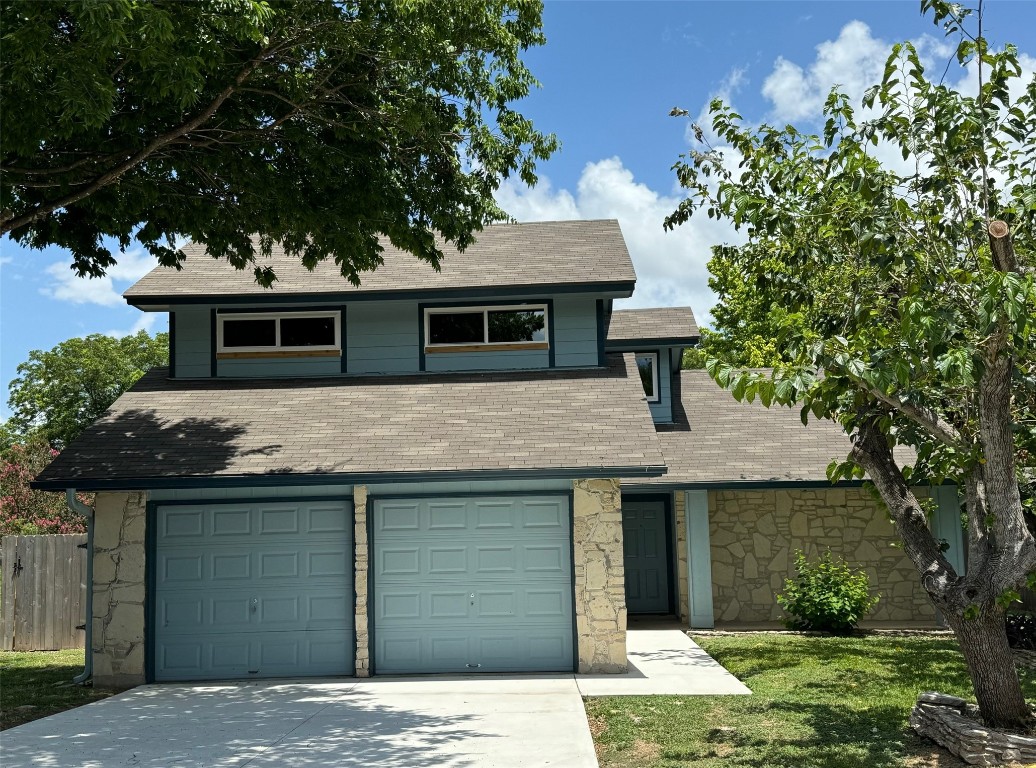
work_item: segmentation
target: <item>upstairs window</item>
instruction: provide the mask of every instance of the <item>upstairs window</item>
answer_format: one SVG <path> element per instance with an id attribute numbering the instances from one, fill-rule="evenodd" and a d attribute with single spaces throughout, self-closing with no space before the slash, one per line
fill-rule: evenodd
<path id="1" fill-rule="evenodd" d="M 469 308 L 431 308 L 425 310 L 425 326 L 426 352 L 515 350 L 520 349 L 548 349 L 547 313 L 545 305 L 523 305 L 519 306 L 473 307 Z"/>
<path id="2" fill-rule="evenodd" d="M 267 313 L 227 313 L 217 315 L 217 353 L 226 356 L 235 356 L 248 354 L 277 356 L 306 355 L 338 355 L 341 350 L 341 313 L 337 311 L 313 311 L 281 314 Z"/>
<path id="3" fill-rule="evenodd" d="M 659 356 L 657 352 L 644 352 L 634 354 L 646 398 L 649 403 L 656 403 L 660 402 L 658 367 Z"/>

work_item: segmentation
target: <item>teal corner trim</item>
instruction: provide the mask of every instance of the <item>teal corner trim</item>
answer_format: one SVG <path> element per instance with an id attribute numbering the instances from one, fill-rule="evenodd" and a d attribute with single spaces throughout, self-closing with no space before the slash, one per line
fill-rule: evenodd
<path id="1" fill-rule="evenodd" d="M 702 490 L 686 491 L 685 506 L 687 533 L 689 592 L 689 623 L 692 628 L 714 628 L 714 614 L 712 594 L 711 556 L 708 511 L 708 491 Z"/>
<path id="2" fill-rule="evenodd" d="M 169 364 L 169 378 L 176 378 L 176 312 L 170 311 L 168 315 L 168 340 L 169 352 L 168 356 Z"/>
<path id="3" fill-rule="evenodd" d="M 155 554 L 157 549 L 157 513 L 158 503 L 148 498 L 145 505 L 145 586 L 144 631 L 145 642 L 144 651 L 144 663 L 145 683 L 154 683 L 156 662 L 155 655 L 155 628 L 157 618 L 155 604 L 157 566 Z M 87 620 L 92 621 L 94 617 L 87 617 Z M 87 586 L 93 590 L 93 583 Z M 93 649 L 87 649 L 88 654 Z"/>
<path id="4" fill-rule="evenodd" d="M 949 546 L 944 555 L 959 576 L 965 575 L 965 565 L 963 545 L 963 534 L 960 517 L 961 513 L 960 502 L 957 486 L 951 485 L 933 486 L 932 493 L 937 505 L 931 524 L 933 534 L 937 540 L 941 539 L 948 542 Z"/>

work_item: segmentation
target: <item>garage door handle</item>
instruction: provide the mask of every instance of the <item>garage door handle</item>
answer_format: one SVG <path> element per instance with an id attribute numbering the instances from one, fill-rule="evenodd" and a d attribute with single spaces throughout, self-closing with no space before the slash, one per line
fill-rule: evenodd
<path id="1" fill-rule="evenodd" d="M 466 664 L 467 669 L 468 668 L 480 668 L 481 664 L 477 663 L 473 664 L 470 663 Z"/>
<path id="2" fill-rule="evenodd" d="M 257 610 L 257 605 L 258 599 L 256 598 L 252 598 L 250 608 L 250 612 L 254 614 Z"/>

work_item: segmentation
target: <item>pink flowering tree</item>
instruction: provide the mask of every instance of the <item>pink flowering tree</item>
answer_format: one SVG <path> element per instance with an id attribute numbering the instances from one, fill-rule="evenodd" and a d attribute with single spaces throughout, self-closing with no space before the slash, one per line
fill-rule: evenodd
<path id="1" fill-rule="evenodd" d="M 30 489 L 29 483 L 59 453 L 45 440 L 38 437 L 30 437 L 21 442 L 11 444 L 0 450 L 0 535 L 71 534 L 85 532 L 85 519 L 68 508 L 63 494 Z M 88 504 L 92 503 L 92 496 L 80 495 L 80 500 Z"/>

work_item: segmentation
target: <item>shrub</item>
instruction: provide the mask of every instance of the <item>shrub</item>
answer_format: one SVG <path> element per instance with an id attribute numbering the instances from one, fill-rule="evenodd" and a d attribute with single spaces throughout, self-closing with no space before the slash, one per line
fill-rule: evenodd
<path id="1" fill-rule="evenodd" d="M 63 493 L 34 490 L 29 487 L 29 483 L 58 453 L 44 440 L 37 437 L 30 437 L 23 442 L 10 445 L 0 451 L 0 538 L 6 535 L 64 534 L 85 532 L 85 519 L 68 508 Z M 80 495 L 80 500 L 90 504 L 92 497 Z"/>
<path id="2" fill-rule="evenodd" d="M 835 561 L 828 549 L 816 563 L 809 562 L 801 551 L 795 552 L 796 579 L 786 579 L 784 593 L 777 596 L 777 601 L 787 615 L 781 620 L 790 629 L 824 631 L 835 633 L 846 633 L 852 630 L 863 616 L 873 608 L 879 598 L 870 594 L 868 575 L 862 570 L 854 571 L 842 560 Z"/>

